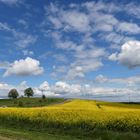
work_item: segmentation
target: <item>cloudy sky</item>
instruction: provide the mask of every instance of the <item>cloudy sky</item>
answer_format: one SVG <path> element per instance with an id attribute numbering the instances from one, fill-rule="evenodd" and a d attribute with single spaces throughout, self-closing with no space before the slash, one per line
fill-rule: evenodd
<path id="1" fill-rule="evenodd" d="M 36 95 L 40 95 L 43 90 L 45 95 L 54 96 L 59 96 L 104 99 L 102 100 L 119 101 L 140 101 L 140 21 L 140 2 L 137 0 L 124 0 L 123 2 L 119 2 L 116 0 L 109 2 L 109 0 L 100 1 L 72 0 L 29 0 L 0 0 L 0 96 L 7 95 L 8 90 L 12 88 L 17 88 L 21 95 L 24 88 L 31 86 L 33 87 Z"/>

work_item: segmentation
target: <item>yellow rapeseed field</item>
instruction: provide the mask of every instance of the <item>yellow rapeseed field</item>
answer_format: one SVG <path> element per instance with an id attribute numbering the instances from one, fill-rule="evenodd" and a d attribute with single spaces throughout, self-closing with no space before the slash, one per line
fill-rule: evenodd
<path id="1" fill-rule="evenodd" d="M 47 127 L 62 128 L 64 129 L 69 128 L 78 128 L 91 130 L 97 128 L 101 129 L 114 130 L 127 131 L 131 131 L 140 132 L 140 106 L 138 105 L 130 105 L 117 103 L 97 102 L 99 101 L 84 100 L 77 99 L 62 103 L 64 104 L 59 104 L 46 107 L 26 108 L 0 108 L 0 123 L 4 123 L 4 122 L 12 124 L 16 124 L 25 125 L 27 124 L 37 128 L 49 128 Z"/>

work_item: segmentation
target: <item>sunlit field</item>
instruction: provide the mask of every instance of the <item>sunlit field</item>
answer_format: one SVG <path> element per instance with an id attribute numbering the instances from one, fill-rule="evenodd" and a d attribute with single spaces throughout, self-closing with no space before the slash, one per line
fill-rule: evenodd
<path id="1" fill-rule="evenodd" d="M 94 131 L 97 130 L 108 130 L 122 132 L 136 132 L 136 133 L 140 132 L 140 105 L 127 104 L 115 103 L 100 102 L 88 100 L 83 100 L 75 99 L 73 100 L 69 100 L 61 104 L 52 105 L 47 107 L 21 108 L 10 107 L 6 108 L 0 108 L 0 123 L 3 125 L 11 125 L 15 127 L 23 127 L 33 130 L 38 130 L 42 131 L 47 130 L 49 129 L 53 131 L 54 130 L 59 131 L 70 134 L 77 135 L 77 133 L 83 132 L 83 135 L 87 135 L 90 137 L 92 137 Z"/>

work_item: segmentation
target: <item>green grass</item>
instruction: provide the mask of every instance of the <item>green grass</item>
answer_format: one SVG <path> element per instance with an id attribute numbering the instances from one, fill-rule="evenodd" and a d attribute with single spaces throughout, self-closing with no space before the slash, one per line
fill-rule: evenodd
<path id="1" fill-rule="evenodd" d="M 0 107 L 6 107 L 4 106 L 9 107 L 34 107 L 47 106 L 52 104 L 64 102 L 66 99 L 62 98 L 47 98 L 43 100 L 42 98 L 27 98 L 23 97 L 25 98 L 11 99 L 0 99 Z"/>
<path id="2" fill-rule="evenodd" d="M 60 135 L 56 134 L 51 134 L 46 132 L 32 131 L 28 131 L 23 129 L 19 129 L 9 128 L 8 129 L 4 127 L 0 127 L 0 136 L 4 137 L 5 138 L 11 138 L 13 140 L 17 139 L 19 140 L 23 139 L 21 140 L 73 140 L 71 139 L 75 140 L 79 140 L 79 139 L 72 136 L 66 136 L 59 134 Z"/>
<path id="3" fill-rule="evenodd" d="M 74 136 L 65 134 L 57 133 L 44 132 L 34 131 L 30 131 L 22 129 L 17 129 L 11 128 L 9 127 L 8 129 L 4 127 L 0 126 L 0 136 L 4 137 L 7 140 L 9 137 L 10 139 L 11 140 L 43 140 L 139 140 L 140 136 L 140 134 L 138 134 L 130 132 L 125 133 L 119 132 L 108 131 L 104 130 L 102 131 L 96 130 L 94 131 L 94 135 L 91 137 L 81 137 L 81 135 Z"/>

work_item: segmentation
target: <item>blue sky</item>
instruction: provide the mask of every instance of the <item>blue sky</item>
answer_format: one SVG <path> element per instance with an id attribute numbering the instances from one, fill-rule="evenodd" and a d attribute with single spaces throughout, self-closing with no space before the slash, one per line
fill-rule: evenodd
<path id="1" fill-rule="evenodd" d="M 44 88 L 46 90 L 46 94 L 54 96 L 66 96 L 79 97 L 111 96 L 110 100 L 121 100 L 115 97 L 122 97 L 126 101 L 129 93 L 135 102 L 139 95 L 140 73 L 140 2 L 135 0 L 131 1 L 126 0 L 122 2 L 114 1 L 95 1 L 77 0 L 76 2 L 71 0 L 67 1 L 63 0 L 51 1 L 47 0 L 29 0 L 0 0 L 0 82 L 1 96 L 10 89 L 14 87 L 20 90 L 25 87 L 32 86 L 38 95 L 40 92 L 40 88 Z"/>

